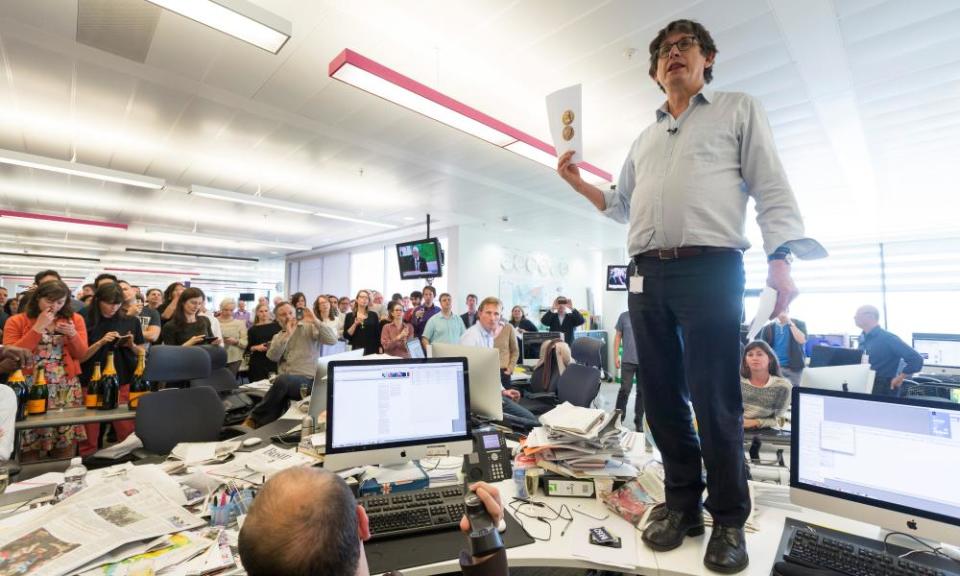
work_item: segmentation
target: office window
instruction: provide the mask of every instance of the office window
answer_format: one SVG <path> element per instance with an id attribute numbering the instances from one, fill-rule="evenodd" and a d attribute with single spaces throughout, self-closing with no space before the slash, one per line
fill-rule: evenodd
<path id="1" fill-rule="evenodd" d="M 350 294 L 352 299 L 360 289 L 373 289 L 382 291 L 384 284 L 384 252 L 383 247 L 358 252 L 350 253 Z"/>

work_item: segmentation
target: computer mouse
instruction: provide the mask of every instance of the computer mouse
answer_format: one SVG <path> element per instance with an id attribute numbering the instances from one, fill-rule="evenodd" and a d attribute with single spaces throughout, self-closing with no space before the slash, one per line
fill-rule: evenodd
<path id="1" fill-rule="evenodd" d="M 255 446 L 261 443 L 262 439 L 258 437 L 252 437 L 242 441 L 242 447 L 250 447 Z"/>

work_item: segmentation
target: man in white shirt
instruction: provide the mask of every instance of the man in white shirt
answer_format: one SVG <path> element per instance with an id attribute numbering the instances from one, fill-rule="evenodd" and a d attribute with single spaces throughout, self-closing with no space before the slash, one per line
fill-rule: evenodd
<path id="1" fill-rule="evenodd" d="M 477 318 L 477 323 L 465 332 L 460 340 L 460 345 L 488 348 L 494 348 L 494 341 L 499 331 L 499 324 L 502 306 L 500 300 L 494 297 L 487 297 L 481 302 Z M 521 396 L 519 391 L 502 389 L 502 404 L 505 421 L 509 423 L 512 420 L 520 426 L 527 428 L 539 426 L 539 422 L 536 416 L 527 409 L 517 403 Z"/>

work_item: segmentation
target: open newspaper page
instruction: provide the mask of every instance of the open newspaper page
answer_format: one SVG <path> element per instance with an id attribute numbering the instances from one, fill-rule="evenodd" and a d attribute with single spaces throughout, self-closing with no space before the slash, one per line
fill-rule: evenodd
<path id="1" fill-rule="evenodd" d="M 117 548 L 129 543 L 153 538 L 202 526 L 204 522 L 169 499 L 150 484 L 124 479 L 89 487 L 47 510 L 28 521 L 0 533 L 0 576 L 29 575 L 56 576 L 71 573 L 81 567 L 86 566 Z"/>

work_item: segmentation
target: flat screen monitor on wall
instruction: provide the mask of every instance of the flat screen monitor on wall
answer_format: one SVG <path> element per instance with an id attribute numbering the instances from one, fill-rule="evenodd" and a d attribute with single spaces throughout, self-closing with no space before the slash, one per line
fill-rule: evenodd
<path id="1" fill-rule="evenodd" d="M 607 274 L 606 289 L 609 291 L 626 291 L 628 288 L 628 266 L 624 265 L 608 265 L 607 270 Z"/>
<path id="2" fill-rule="evenodd" d="M 255 301 L 256 299 L 255 293 L 240 293 L 239 295 L 239 299 L 240 301 L 251 302 Z"/>
<path id="3" fill-rule="evenodd" d="M 435 238 L 402 243 L 396 246 L 401 279 L 411 279 L 442 277 L 441 254 L 440 242 Z"/>

